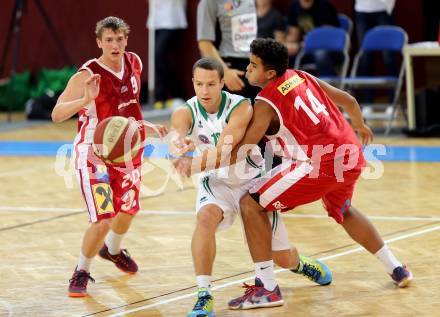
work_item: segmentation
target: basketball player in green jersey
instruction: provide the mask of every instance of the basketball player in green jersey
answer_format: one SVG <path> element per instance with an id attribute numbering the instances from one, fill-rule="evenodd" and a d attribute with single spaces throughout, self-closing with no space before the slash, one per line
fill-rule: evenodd
<path id="1" fill-rule="evenodd" d="M 193 83 L 196 96 L 190 99 L 182 106 L 174 111 L 171 118 L 172 148 L 181 154 L 193 146 L 200 152 L 211 148 L 226 149 L 230 151 L 239 143 L 244 135 L 253 113 L 252 107 L 248 99 L 238 95 L 231 94 L 222 90 L 224 83 L 224 74 L 222 65 L 216 60 L 209 58 L 202 58 L 193 65 Z M 192 239 L 192 253 L 198 287 L 198 297 L 193 310 L 186 317 L 209 316 L 214 316 L 213 303 L 213 298 L 211 294 L 211 278 L 216 249 L 215 234 L 217 229 L 225 229 L 231 226 L 240 211 L 239 200 L 249 189 L 252 179 L 262 173 L 263 159 L 258 148 L 255 148 L 243 163 L 223 168 L 203 174 L 200 180 L 196 204 L 197 218 L 197 223 Z M 298 254 L 297 250 L 289 244 L 287 233 L 283 223 L 277 212 L 267 214 L 272 224 L 272 246 L 274 262 L 280 266 L 304 275 L 320 285 L 329 285 L 332 280 L 332 273 L 324 263 Z"/>

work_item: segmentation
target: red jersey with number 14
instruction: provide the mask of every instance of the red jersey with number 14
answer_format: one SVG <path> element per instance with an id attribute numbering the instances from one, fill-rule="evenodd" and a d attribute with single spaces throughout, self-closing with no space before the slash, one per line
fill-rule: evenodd
<path id="1" fill-rule="evenodd" d="M 360 164 L 363 160 L 361 146 L 354 131 L 338 108 L 322 89 L 314 77 L 308 73 L 296 70 L 287 70 L 282 76 L 265 86 L 257 96 L 255 100 L 261 100 L 266 102 L 274 108 L 278 115 L 280 123 L 280 129 L 276 135 L 266 136 L 270 140 L 276 139 L 276 143 L 281 147 L 281 152 L 275 153 L 286 157 L 303 161 L 313 160 L 321 156 L 321 162 L 328 162 L 337 158 L 344 158 L 347 151 L 354 152 L 360 152 Z"/>
<path id="2" fill-rule="evenodd" d="M 102 63 L 97 59 L 88 60 L 78 71 L 88 71 L 91 75 L 96 74 L 101 74 L 100 90 L 98 97 L 79 112 L 78 125 L 78 133 L 74 141 L 75 155 L 75 167 L 78 169 L 87 166 L 87 162 L 90 158 L 94 132 L 98 123 L 104 119 L 113 116 L 133 117 L 137 121 L 142 119 L 141 107 L 139 102 L 140 82 L 140 77 L 142 69 L 142 63 L 139 57 L 135 53 L 127 52 L 123 54 L 121 72 L 115 72 Z M 143 150 L 141 149 L 138 155 L 132 160 L 135 165 L 140 164 L 142 158 Z M 142 141 L 146 137 L 142 128 L 141 133 Z"/>

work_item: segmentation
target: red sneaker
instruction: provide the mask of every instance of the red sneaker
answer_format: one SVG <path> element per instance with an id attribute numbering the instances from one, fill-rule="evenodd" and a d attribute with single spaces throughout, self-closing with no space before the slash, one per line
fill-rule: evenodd
<path id="1" fill-rule="evenodd" d="M 99 252 L 99 256 L 104 259 L 113 262 L 116 266 L 117 268 L 126 273 L 130 274 L 134 274 L 138 271 L 138 267 L 134 260 L 132 259 L 130 255 L 126 249 L 121 249 L 121 251 L 119 254 L 115 255 L 110 254 L 106 245 L 104 243 L 104 245 Z"/>
<path id="2" fill-rule="evenodd" d="M 83 270 L 79 270 L 75 269 L 75 270 L 72 277 L 69 281 L 68 295 L 71 297 L 83 297 L 87 296 L 87 285 L 89 280 L 90 280 L 95 283 L 95 280 L 91 277 L 89 273 Z"/>

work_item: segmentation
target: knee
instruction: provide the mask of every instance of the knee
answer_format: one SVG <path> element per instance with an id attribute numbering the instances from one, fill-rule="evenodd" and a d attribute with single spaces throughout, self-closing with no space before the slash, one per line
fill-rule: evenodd
<path id="1" fill-rule="evenodd" d="M 346 220 L 353 217 L 353 216 L 356 212 L 354 208 L 350 206 L 350 207 L 347 208 L 343 215 L 344 216 L 344 220 Z"/>
<path id="2" fill-rule="evenodd" d="M 121 211 L 119 211 L 114 219 L 112 220 L 113 224 L 130 224 L 135 216 L 136 215 L 126 213 Z"/>
<path id="3" fill-rule="evenodd" d="M 111 227 L 111 220 L 109 219 L 104 219 L 92 224 L 92 226 L 97 234 L 102 237 L 106 236 L 109 231 Z"/>
<path id="4" fill-rule="evenodd" d="M 214 209 L 210 208 L 206 208 L 201 211 L 197 214 L 197 226 L 204 229 L 213 230 L 215 231 L 218 225 L 221 221 L 222 219 L 222 215 Z"/>
<path id="5" fill-rule="evenodd" d="M 341 223 L 340 224 L 345 228 L 355 225 L 361 216 L 357 210 L 351 206 L 348 208 L 347 208 L 343 215 L 343 219 Z"/>

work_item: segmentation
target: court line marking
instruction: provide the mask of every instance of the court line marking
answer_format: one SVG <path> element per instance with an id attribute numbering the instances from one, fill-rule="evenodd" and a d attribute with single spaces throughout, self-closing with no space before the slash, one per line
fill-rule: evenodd
<path id="1" fill-rule="evenodd" d="M 0 206 L 0 212 L 5 211 L 12 211 L 35 212 L 62 212 L 69 213 L 74 212 L 87 211 L 83 208 L 71 208 L 49 207 L 34 207 L 4 206 Z M 406 221 L 440 221 L 440 217 L 430 216 L 371 216 L 367 215 L 369 219 L 375 220 Z M 194 216 L 196 211 L 182 211 L 140 210 L 139 214 L 147 215 L 170 216 Z M 281 216 L 284 218 L 312 218 L 330 218 L 325 214 L 289 214 L 285 213 Z"/>
<path id="2" fill-rule="evenodd" d="M 73 212 L 71 213 L 64 213 L 60 215 L 57 215 L 52 217 L 40 219 L 34 221 L 22 223 L 5 227 L 0 227 L 0 232 L 4 232 L 9 230 L 31 226 L 35 224 L 37 224 L 49 222 L 53 220 L 64 218 L 80 214 L 79 212 Z"/>
<path id="3" fill-rule="evenodd" d="M 160 301 L 156 303 L 151 304 L 113 314 L 106 316 L 109 317 L 113 317 L 122 316 L 143 310 L 182 300 L 193 296 L 197 295 L 197 291 L 192 293 Z M 435 231 L 440 230 L 440 226 L 434 227 L 402 235 L 386 240 L 385 239 L 385 243 L 390 244 L 397 241 L 421 235 Z M 319 260 L 323 261 L 332 259 L 355 253 L 366 250 L 362 247 L 358 247 L 353 249 L 331 255 L 320 258 Z M 218 286 L 213 287 L 212 290 L 217 290 L 248 281 L 253 280 L 254 276 L 249 277 L 245 278 L 222 284 Z M 275 274 L 282 272 L 287 271 L 287 269 L 275 269 Z"/>
<path id="4" fill-rule="evenodd" d="M 0 211 L 11 211 L 42 212 L 44 211 L 49 212 L 66 212 L 66 213 L 82 211 L 86 211 L 86 209 L 84 208 L 70 208 L 50 207 L 37 207 L 25 206 L 21 207 L 17 206 L 0 206 Z"/>

